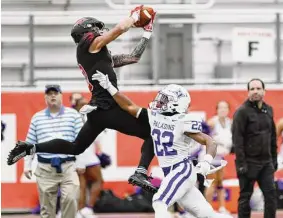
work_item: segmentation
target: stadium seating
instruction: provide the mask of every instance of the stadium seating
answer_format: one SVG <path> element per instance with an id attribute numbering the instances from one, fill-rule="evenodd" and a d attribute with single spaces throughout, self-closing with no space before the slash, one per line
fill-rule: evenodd
<path id="1" fill-rule="evenodd" d="M 104 0 L 20 0 L 16 1 L 2 0 L 2 36 L 1 40 L 2 46 L 2 83 L 14 81 L 29 81 L 30 48 L 29 29 L 29 11 L 33 11 L 34 17 L 34 75 L 36 80 L 49 79 L 60 79 L 83 80 L 76 64 L 75 46 L 70 36 L 70 30 L 75 20 L 82 16 L 94 16 L 104 21 L 108 27 L 112 27 L 116 22 L 128 15 L 126 10 L 117 11 L 109 8 Z M 231 32 L 233 27 L 260 27 L 274 28 L 275 15 L 271 14 L 263 16 L 261 14 L 251 15 L 210 14 L 197 14 L 193 20 L 194 30 L 193 64 L 194 78 L 201 81 L 217 78 L 236 78 L 240 80 L 255 76 L 259 76 L 268 81 L 276 80 L 276 69 L 274 64 L 241 64 L 233 62 L 231 50 Z M 139 64 L 124 67 L 118 70 L 118 77 L 122 80 L 152 80 L 152 49 L 149 45 Z M 142 33 L 142 29 L 133 29 L 108 46 L 113 54 L 131 52 Z M 265 4 L 268 8 L 273 4 L 274 0 L 216 0 L 215 8 L 230 7 L 235 7 L 243 4 L 256 6 Z M 149 4 L 180 3 L 189 3 L 189 0 L 148 0 Z M 148 3 L 145 1 L 131 0 L 131 4 Z M 112 0 L 117 4 L 123 4 L 125 0 Z M 266 71 L 270 72 L 269 76 Z"/>

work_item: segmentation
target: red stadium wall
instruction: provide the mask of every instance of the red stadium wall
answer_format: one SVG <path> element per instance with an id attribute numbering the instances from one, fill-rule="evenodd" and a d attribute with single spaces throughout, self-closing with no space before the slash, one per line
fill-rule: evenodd
<path id="1" fill-rule="evenodd" d="M 2 98 L 2 114 L 15 114 L 16 120 L 16 139 L 21 141 L 25 139 L 31 118 L 35 112 L 41 110 L 45 107 L 44 94 L 37 92 L 2 92 L 1 96 Z M 11 182 L 7 182 L 1 181 L 2 193 L 2 202 L 1 206 L 3 209 L 22 208 L 32 208 L 37 202 L 37 192 L 35 183 L 22 183 L 20 178 L 23 172 L 23 161 L 19 161 L 16 165 L 15 169 L 15 181 Z M 247 91 L 239 91 L 224 90 L 220 91 L 191 91 L 190 93 L 192 98 L 191 111 L 205 111 L 207 119 L 215 114 L 215 107 L 217 102 L 221 100 L 226 100 L 230 103 L 231 109 L 230 117 L 238 106 L 246 99 Z M 140 154 L 140 146 L 143 140 L 117 133 L 117 150 L 116 154 L 117 158 L 117 166 L 122 167 L 135 167 L 139 160 Z M 274 108 L 275 120 L 276 121 L 283 116 L 283 90 L 273 90 L 267 92 L 265 99 L 267 103 L 271 104 Z M 139 105 L 146 107 L 151 100 L 155 97 L 156 92 L 125 92 L 129 97 Z M 129 193 L 133 191 L 132 186 L 128 185 L 126 181 L 106 181 L 105 188 L 112 188 L 115 193 L 123 197 L 125 193 Z M 228 156 L 229 164 L 226 168 L 226 178 L 235 178 L 234 160 L 234 156 Z M 229 208 L 234 211 L 236 207 L 235 203 L 237 199 L 237 188 L 231 188 Z M 64 102 L 68 105 L 70 93 L 64 93 Z M 2 165 L 5 164 L 6 157 L 2 155 Z M 152 165 L 157 165 L 156 159 Z M 12 172 L 6 172 L 8 177 Z M 89 97 L 87 93 L 84 94 Z M 130 150 L 131 155 L 128 154 Z"/>

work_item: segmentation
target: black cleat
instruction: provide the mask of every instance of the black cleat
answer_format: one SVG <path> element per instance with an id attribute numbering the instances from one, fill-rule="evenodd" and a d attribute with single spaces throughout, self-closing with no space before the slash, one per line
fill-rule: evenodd
<path id="1" fill-rule="evenodd" d="M 27 155 L 31 155 L 35 152 L 33 152 L 34 145 L 27 142 L 22 141 L 18 141 L 14 149 L 11 150 L 8 156 L 7 163 L 9 165 L 11 165 L 15 163 Z"/>
<path id="2" fill-rule="evenodd" d="M 149 192 L 155 194 L 158 190 L 158 188 L 157 188 L 150 183 L 149 179 L 151 179 L 151 177 L 148 177 L 146 174 L 135 172 L 128 180 L 129 183 L 135 186 L 136 185 Z"/>

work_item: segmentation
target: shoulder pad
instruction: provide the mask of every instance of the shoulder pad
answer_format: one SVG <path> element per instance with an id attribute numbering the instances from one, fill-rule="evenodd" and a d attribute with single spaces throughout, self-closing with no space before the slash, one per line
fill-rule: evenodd
<path id="1" fill-rule="evenodd" d="M 192 114 L 188 113 L 187 115 L 186 113 L 183 119 L 185 121 L 196 121 L 194 120 L 202 122 L 202 118 L 198 115 L 196 114 Z"/>

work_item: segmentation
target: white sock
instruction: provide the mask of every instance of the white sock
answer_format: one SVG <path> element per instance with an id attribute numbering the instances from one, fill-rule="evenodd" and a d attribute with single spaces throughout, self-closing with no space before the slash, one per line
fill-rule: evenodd
<path id="1" fill-rule="evenodd" d="M 141 173 L 147 175 L 148 171 L 143 167 L 139 166 L 136 170 L 136 172 Z"/>
<path id="2" fill-rule="evenodd" d="M 155 212 L 155 218 L 171 218 L 172 216 L 172 215 L 168 210 L 168 206 L 164 203 L 160 201 L 154 201 L 152 205 Z"/>

